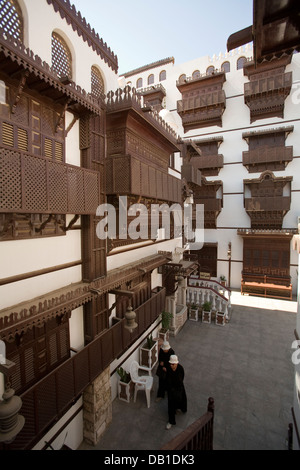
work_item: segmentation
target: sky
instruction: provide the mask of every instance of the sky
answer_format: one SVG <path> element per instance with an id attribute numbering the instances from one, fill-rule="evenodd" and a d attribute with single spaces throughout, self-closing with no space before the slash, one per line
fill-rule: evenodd
<path id="1" fill-rule="evenodd" d="M 253 24 L 252 8 L 254 0 L 121 0 L 70 0 L 90 25 L 117 56 L 120 75 L 139 67 L 173 56 L 177 65 L 207 55 L 211 56 L 226 51 L 227 38 L 233 33 Z"/>

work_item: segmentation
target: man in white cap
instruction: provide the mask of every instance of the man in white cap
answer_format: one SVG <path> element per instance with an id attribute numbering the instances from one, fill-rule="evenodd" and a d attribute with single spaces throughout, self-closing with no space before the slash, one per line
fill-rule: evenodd
<path id="1" fill-rule="evenodd" d="M 172 425 L 176 425 L 175 414 L 176 414 L 176 410 L 180 410 L 185 413 L 187 410 L 187 398 L 184 385 L 184 369 L 179 362 L 177 355 L 171 355 L 169 360 L 170 368 L 167 373 L 167 381 L 168 403 L 168 409 L 169 421 L 166 426 L 166 429 L 170 429 Z"/>
<path id="2" fill-rule="evenodd" d="M 164 341 L 159 351 L 159 355 L 158 360 L 159 363 L 157 369 L 156 374 L 159 378 L 159 383 L 156 400 L 157 402 L 163 399 L 165 395 L 166 389 L 166 383 L 167 371 L 170 367 L 169 360 L 171 355 L 175 354 L 174 350 L 171 347 L 168 341 Z"/>

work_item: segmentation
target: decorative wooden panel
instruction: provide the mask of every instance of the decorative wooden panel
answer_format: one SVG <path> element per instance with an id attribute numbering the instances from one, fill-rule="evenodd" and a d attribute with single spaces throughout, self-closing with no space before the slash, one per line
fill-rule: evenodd
<path id="1" fill-rule="evenodd" d="M 24 92 L 20 93 L 14 85 L 6 84 L 6 103 L 0 106 L 0 146 L 31 153 L 34 155 L 42 155 L 47 158 L 54 161 L 63 162 L 65 157 L 64 126 L 63 122 L 60 123 L 60 115 L 62 108 L 53 109 Z M 20 94 L 16 106 L 12 107 L 9 103 L 13 103 Z"/>
<path id="2" fill-rule="evenodd" d="M 106 166 L 106 186 L 107 194 L 134 195 L 138 195 L 151 197 L 157 199 L 168 201 L 171 194 L 172 196 L 172 202 L 181 202 L 181 180 L 169 175 L 165 172 L 141 162 L 135 158 L 130 156 L 117 156 L 108 158 Z"/>
<path id="3" fill-rule="evenodd" d="M 293 147 L 291 146 L 285 147 L 286 136 L 294 130 L 293 126 L 288 127 L 284 127 L 271 129 L 260 132 L 259 131 L 246 133 L 243 134 L 243 138 L 248 142 L 249 147 L 249 151 L 243 152 L 243 163 L 247 168 L 250 173 L 255 172 L 262 172 L 268 170 L 274 171 L 279 170 L 284 170 L 287 165 L 293 158 Z"/>
<path id="4" fill-rule="evenodd" d="M 225 80 L 225 72 L 219 72 L 219 73 L 196 76 L 195 78 L 187 78 L 184 76 L 177 81 L 177 87 L 182 94 L 182 100 L 177 101 L 177 111 L 182 120 L 182 124 L 184 128 L 184 132 L 194 129 L 214 125 L 222 126 L 222 116 L 226 107 L 226 97 L 222 87 Z"/>
<path id="5" fill-rule="evenodd" d="M 271 238 L 266 235 L 265 239 L 261 237 L 258 238 L 254 236 L 248 239 L 244 237 L 243 260 L 243 272 L 249 274 L 262 275 L 278 277 L 289 277 L 290 271 L 290 239 L 282 239 L 275 237 Z"/>
<path id="6" fill-rule="evenodd" d="M 0 241 L 22 239 L 34 237 L 35 238 L 49 236 L 65 235 L 65 225 L 66 219 L 65 215 L 52 215 L 50 220 L 48 214 L 0 214 Z"/>
<path id="7" fill-rule="evenodd" d="M 16 336 L 15 342 L 10 342 L 6 343 L 6 350 L 8 359 L 16 363 L 16 370 L 11 377 L 13 387 L 16 393 L 20 394 L 35 382 L 40 379 L 56 366 L 70 356 L 69 347 L 69 325 L 67 317 L 61 324 L 55 320 L 46 322 L 42 328 L 34 327 L 21 336 Z"/>
<path id="8" fill-rule="evenodd" d="M 94 214 L 100 202 L 100 180 L 98 172 L 61 163 L 54 162 L 44 158 L 0 148 L 0 212 L 39 213 L 56 213 Z"/>
<path id="9" fill-rule="evenodd" d="M 245 192 L 244 204 L 247 212 L 251 219 L 251 228 L 261 228 L 280 229 L 282 228 L 283 218 L 290 209 L 291 199 L 291 186 L 292 177 L 280 177 L 276 178 L 270 171 L 265 171 L 258 179 L 248 180 L 244 180 Z M 284 189 L 286 187 L 288 191 L 285 196 Z"/>
<path id="10" fill-rule="evenodd" d="M 267 63 L 258 65 L 255 67 L 250 63 L 246 63 L 244 67 L 244 74 L 249 76 L 250 81 L 244 85 L 244 98 L 245 104 L 250 108 L 250 121 L 251 123 L 258 119 L 263 119 L 273 117 L 284 118 L 284 103 L 291 90 L 292 84 L 292 72 L 285 73 L 285 66 L 291 61 L 290 56 L 286 55 L 286 58 L 271 61 Z"/>

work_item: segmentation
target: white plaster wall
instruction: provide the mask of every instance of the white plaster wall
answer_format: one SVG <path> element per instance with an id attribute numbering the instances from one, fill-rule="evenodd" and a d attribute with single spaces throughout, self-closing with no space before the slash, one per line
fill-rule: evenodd
<path id="1" fill-rule="evenodd" d="M 22 240 L 6 241 L 0 243 L 0 278 L 4 278 L 49 268 L 63 264 L 77 261 L 81 259 L 81 238 L 79 230 L 70 230 L 65 236 Z M 37 276 L 9 284 L 0 287 L 0 310 L 27 300 L 34 298 L 65 286 L 69 284 L 81 281 L 81 265 L 47 274 Z"/>
<path id="2" fill-rule="evenodd" d="M 66 21 L 60 17 L 60 14 L 55 12 L 53 6 L 39 0 L 23 0 L 26 10 L 26 14 L 29 19 L 27 24 L 28 28 L 24 37 L 28 37 L 28 42 L 27 46 L 44 61 L 51 65 L 51 37 L 53 30 L 62 35 L 66 41 L 72 53 L 73 73 L 72 80 L 88 93 L 91 91 L 91 66 L 96 65 L 101 70 L 105 85 L 105 91 L 118 88 L 118 79 L 117 75 L 88 45 L 82 38 L 78 36 L 77 32 L 73 31 L 72 25 L 68 25 Z M 47 18 L 47 21 L 41 21 L 41 18 Z"/>
<path id="3" fill-rule="evenodd" d="M 76 309 L 72 311 L 71 318 L 69 319 L 70 337 L 70 348 L 71 348 L 77 351 L 81 350 L 84 346 L 84 331 L 83 310 L 83 306 L 81 306 Z"/>
<path id="4" fill-rule="evenodd" d="M 236 69 L 237 59 L 242 56 L 251 58 L 253 53 L 251 44 L 233 51 L 229 54 L 221 54 L 210 57 L 206 56 L 181 64 L 169 64 L 167 71 L 167 79 L 162 83 L 168 92 L 165 100 L 167 109 L 161 112 L 162 117 L 167 121 L 184 140 L 191 139 L 209 138 L 215 136 L 222 136 L 223 140 L 219 148 L 219 153 L 224 155 L 224 166 L 220 171 L 218 176 L 207 177 L 207 181 L 222 180 L 223 184 L 223 208 L 217 219 L 218 230 L 205 230 L 205 242 L 218 242 L 218 274 L 228 275 L 227 247 L 229 242 L 232 242 L 231 287 L 240 289 L 240 280 L 243 256 L 243 238 L 237 235 L 237 228 L 250 228 L 251 222 L 244 208 L 244 179 L 252 179 L 260 177 L 260 173 L 248 173 L 247 169 L 242 165 L 242 152 L 248 150 L 248 144 L 242 136 L 243 133 L 293 125 L 295 130 L 287 137 L 286 146 L 292 145 L 294 150 L 294 158 L 284 171 L 274 171 L 276 177 L 285 176 L 292 176 L 292 200 L 290 210 L 284 218 L 283 228 L 292 228 L 296 226 L 300 201 L 300 157 L 300 126 L 299 116 L 300 102 L 300 54 L 293 54 L 292 63 L 286 67 L 286 72 L 293 71 L 293 86 L 290 94 L 285 101 L 284 117 L 259 120 L 250 123 L 250 111 L 244 102 L 244 83 L 249 81 L 242 71 Z M 220 70 L 222 64 L 227 59 L 231 65 L 231 71 L 226 74 L 226 80 L 223 86 L 226 97 L 226 108 L 223 115 L 222 127 L 214 126 L 194 130 L 184 133 L 181 123 L 181 119 L 177 113 L 177 103 L 182 97 L 176 86 L 176 82 L 181 74 L 191 77 L 195 69 L 204 74 L 209 65 L 214 65 L 216 69 Z M 297 262 L 295 253 L 291 249 L 291 273 L 294 295 L 297 289 Z M 147 86 L 146 81 L 149 74 L 153 72 L 156 78 L 159 72 L 155 73 L 156 68 L 142 73 L 130 78 L 133 83 L 141 76 L 144 81 L 143 87 Z"/>

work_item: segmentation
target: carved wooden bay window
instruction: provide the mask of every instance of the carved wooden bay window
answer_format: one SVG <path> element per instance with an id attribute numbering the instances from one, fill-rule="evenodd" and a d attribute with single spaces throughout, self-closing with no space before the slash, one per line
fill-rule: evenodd
<path id="1" fill-rule="evenodd" d="M 245 104 L 250 108 L 250 121 L 251 123 L 259 119 L 274 117 L 284 118 L 284 103 L 291 90 L 292 84 L 292 72 L 285 73 L 285 66 L 291 62 L 291 55 L 278 59 L 274 59 L 270 62 L 266 62 L 255 67 L 253 62 L 247 62 L 244 66 L 244 75 L 249 76 L 249 82 L 244 84 L 244 96 Z"/>
<path id="2" fill-rule="evenodd" d="M 173 130 L 162 119 L 156 111 L 146 106 L 142 106 L 141 99 L 134 89 L 126 86 L 124 90 L 119 90 L 114 94 L 109 92 L 107 110 L 107 147 L 106 170 L 106 193 L 110 202 L 118 208 L 118 196 L 128 196 L 128 206 L 138 202 L 143 204 L 148 208 L 151 204 L 176 203 L 181 203 L 181 180 L 169 174 L 170 155 L 180 150 L 177 137 Z M 132 240 L 128 238 L 124 239 L 110 240 L 109 248 L 124 246 L 141 240 Z M 151 224 L 148 220 L 148 239 L 151 240 Z M 150 218 L 150 208 L 148 212 Z"/>
<path id="3" fill-rule="evenodd" d="M 92 111 L 97 115 L 100 113 L 100 100 L 89 96 L 72 82 L 67 85 L 63 83 L 48 65 L 36 56 L 21 43 L 0 31 L 0 45 L 1 85 L 5 84 L 4 98 L 1 103 L 0 128 L 0 171 L 1 213 L 34 214 L 94 214 L 100 202 L 100 175 L 97 171 L 89 170 L 64 163 L 64 144 L 65 134 L 69 130 L 64 128 L 64 117 L 67 110 L 78 115 Z"/>
<path id="4" fill-rule="evenodd" d="M 286 213 L 290 210 L 291 198 L 291 185 L 292 177 L 280 177 L 276 178 L 273 173 L 269 171 L 265 171 L 259 178 L 251 180 L 244 180 L 244 203 L 245 209 L 251 220 L 251 228 L 282 229 L 283 219 Z"/>
<path id="5" fill-rule="evenodd" d="M 226 79 L 225 72 L 214 72 L 214 73 L 194 78 L 186 78 L 185 75 L 176 82 L 178 90 L 182 93 L 182 100 L 177 102 L 177 113 L 181 116 L 184 132 L 194 129 L 213 125 L 222 126 L 222 116 L 226 107 L 226 100 L 225 93 L 222 88 Z"/>
<path id="6" fill-rule="evenodd" d="M 220 145 L 223 141 L 223 137 L 215 137 L 217 138 L 206 139 L 202 139 L 193 141 L 191 140 L 186 142 L 184 146 L 183 156 L 184 160 L 188 161 L 192 165 L 201 171 L 201 175 L 206 176 L 214 176 L 218 175 L 221 168 L 223 168 L 223 164 L 224 160 L 223 155 L 219 154 L 218 151 Z"/>
<path id="7" fill-rule="evenodd" d="M 222 181 L 207 181 L 203 175 L 201 187 L 194 189 L 193 196 L 194 200 L 194 204 L 204 204 L 204 228 L 216 228 L 217 218 L 221 211 L 223 206 L 223 185 Z M 193 222 L 195 223 L 197 215 L 193 214 Z"/>
<path id="8" fill-rule="evenodd" d="M 160 84 L 156 85 L 153 85 L 146 88 L 144 88 L 138 91 L 139 95 L 143 96 L 145 106 L 150 106 L 155 110 L 158 112 L 162 110 L 163 108 L 163 100 L 166 95 L 166 91 L 164 87 Z"/>
<path id="9" fill-rule="evenodd" d="M 274 171 L 284 170 L 287 165 L 293 158 L 293 146 L 285 146 L 285 142 L 288 135 L 294 129 L 293 125 L 288 127 L 284 127 L 262 131 L 244 133 L 243 138 L 248 142 L 249 150 L 243 152 L 243 165 L 247 168 L 250 173 L 257 172 L 262 172 L 267 170 Z"/>
<path id="10" fill-rule="evenodd" d="M 141 102 L 135 91 L 131 91 L 130 87 L 126 87 L 124 91 L 118 90 L 115 98 L 110 95 L 107 110 L 107 159 L 106 163 L 107 169 L 106 174 L 107 194 L 129 194 L 155 198 L 175 202 L 181 202 L 180 180 L 168 175 L 170 155 L 179 151 L 179 147 L 176 134 L 161 118 L 156 112 L 141 106 Z"/>

